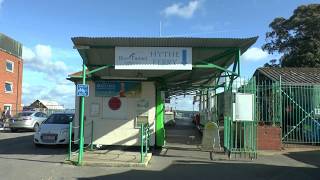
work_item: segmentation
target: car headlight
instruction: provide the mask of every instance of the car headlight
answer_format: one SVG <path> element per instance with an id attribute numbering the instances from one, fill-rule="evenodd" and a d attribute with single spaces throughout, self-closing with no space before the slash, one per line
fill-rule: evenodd
<path id="1" fill-rule="evenodd" d="M 68 129 L 64 129 L 60 131 L 60 135 L 67 136 L 69 132 L 68 133 Z"/>

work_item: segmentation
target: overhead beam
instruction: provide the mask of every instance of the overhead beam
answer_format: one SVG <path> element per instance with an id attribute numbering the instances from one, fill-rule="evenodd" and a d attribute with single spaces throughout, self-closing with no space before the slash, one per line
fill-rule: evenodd
<path id="1" fill-rule="evenodd" d="M 195 68 L 215 68 L 223 71 L 228 72 L 237 76 L 239 75 L 235 72 L 229 70 L 225 68 L 212 63 L 210 63 L 203 65 L 204 64 L 194 65 L 191 67 Z"/>
<path id="2" fill-rule="evenodd" d="M 88 72 L 87 74 L 89 75 L 102 70 L 108 68 L 113 67 L 113 65 L 104 65 L 106 66 L 102 66 Z"/>
<path id="3" fill-rule="evenodd" d="M 227 49 L 226 51 L 220 54 L 210 57 L 199 62 L 194 65 L 207 65 L 208 63 L 212 63 L 219 60 L 224 57 L 231 58 L 230 55 L 234 55 L 236 48 L 232 47 L 230 48 L 221 48 L 223 49 Z M 182 71 L 175 71 L 167 74 L 163 76 L 161 76 L 165 79 L 179 75 L 184 75 L 182 74 L 190 72 L 188 71 L 184 71 L 180 70 Z M 226 69 L 222 67 L 220 67 L 224 69 L 219 69 L 224 71 Z M 204 48 L 207 49 L 214 49 L 212 48 Z"/>

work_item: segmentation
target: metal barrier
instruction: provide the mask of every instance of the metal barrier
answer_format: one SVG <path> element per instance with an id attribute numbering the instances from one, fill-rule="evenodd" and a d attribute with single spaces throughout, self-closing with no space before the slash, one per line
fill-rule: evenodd
<path id="1" fill-rule="evenodd" d="M 70 122 L 69 125 L 69 143 L 68 154 L 68 158 L 66 158 L 70 161 L 72 161 L 72 156 L 74 153 L 78 155 L 79 157 L 79 152 L 78 154 L 79 149 L 73 152 L 72 151 L 72 144 L 77 142 L 80 141 L 80 138 L 76 139 L 76 140 L 71 138 L 74 137 L 73 134 L 74 129 L 78 129 L 80 127 L 78 126 L 73 126 L 73 122 Z M 94 136 L 93 132 L 94 128 L 94 121 L 90 121 L 84 124 L 84 126 L 86 126 L 91 124 L 91 135 L 83 138 L 85 139 L 90 137 L 90 142 L 84 149 L 88 148 L 90 145 L 90 150 L 93 150 L 93 144 Z M 80 162 L 76 163 L 79 164 L 79 163 Z"/>
<path id="2" fill-rule="evenodd" d="M 140 162 L 143 163 L 148 153 L 150 144 L 150 128 L 148 123 L 141 123 L 140 128 L 140 148 L 141 146 L 140 153 Z"/>
<path id="3" fill-rule="evenodd" d="M 51 114 L 58 113 L 75 113 L 75 109 L 48 109 L 44 111 L 42 111 L 48 115 L 46 116 L 50 116 Z"/>
<path id="4" fill-rule="evenodd" d="M 233 93 L 237 92 L 242 93 L 247 93 L 255 95 L 256 93 L 256 88 L 255 79 L 251 79 L 250 81 L 244 81 L 234 82 L 229 89 L 225 88 L 224 97 L 223 99 L 219 99 L 224 101 L 223 106 L 224 104 L 224 146 L 225 150 L 229 155 L 230 158 L 232 154 L 236 156 L 238 155 L 241 157 L 249 157 L 250 159 L 257 158 L 257 126 L 256 111 L 255 102 L 253 109 L 254 113 L 253 114 L 253 121 L 234 121 L 232 118 L 234 115 L 232 104 L 235 102 Z"/>
<path id="5" fill-rule="evenodd" d="M 281 124 L 281 114 L 282 110 L 281 99 L 282 99 L 280 89 L 281 89 L 280 84 L 281 83 L 272 83 L 272 81 L 260 81 L 257 85 L 256 99 L 257 107 L 257 120 L 262 124 L 267 125 L 280 126 Z"/>
<path id="6" fill-rule="evenodd" d="M 281 83 L 281 79 L 279 82 L 263 81 L 259 81 L 257 96 L 257 114 L 260 123 L 281 127 L 282 131 L 282 143 L 316 144 L 320 143 L 320 85 L 304 84 L 295 84 Z"/>

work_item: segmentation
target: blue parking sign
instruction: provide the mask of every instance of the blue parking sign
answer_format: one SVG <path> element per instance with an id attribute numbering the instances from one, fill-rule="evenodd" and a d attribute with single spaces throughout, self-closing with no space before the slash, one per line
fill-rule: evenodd
<path id="1" fill-rule="evenodd" d="M 89 96 L 89 85 L 87 84 L 79 84 L 78 83 L 76 92 L 77 96 Z"/>

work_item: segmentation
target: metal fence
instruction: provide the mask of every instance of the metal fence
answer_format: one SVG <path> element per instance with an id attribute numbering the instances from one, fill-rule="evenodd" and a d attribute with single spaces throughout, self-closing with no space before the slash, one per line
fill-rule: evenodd
<path id="1" fill-rule="evenodd" d="M 280 84 L 278 83 L 272 83 L 272 81 L 262 81 L 264 82 L 259 82 L 256 87 L 257 87 L 256 96 L 256 102 L 257 106 L 256 111 L 257 119 L 261 125 L 275 125 L 280 126 L 281 124 L 281 111 L 282 113 L 281 99 Z"/>
<path id="2" fill-rule="evenodd" d="M 282 143 L 291 143 L 314 144 L 320 143 L 320 85 L 304 84 L 291 84 L 278 82 L 266 81 L 261 81 L 257 86 L 257 113 L 256 113 L 260 124 L 266 124 L 281 127 L 282 131 Z"/>
<path id="3" fill-rule="evenodd" d="M 43 112 L 46 113 L 48 116 L 54 113 L 75 113 L 75 109 L 48 109 L 45 111 Z"/>
<path id="4" fill-rule="evenodd" d="M 235 101 L 233 93 L 246 93 L 256 95 L 256 87 L 255 80 L 253 79 L 249 81 L 240 81 L 233 83 L 232 87 L 224 92 L 224 146 L 228 153 L 229 151 L 229 156 L 233 154 L 236 156 L 238 155 L 241 157 L 248 157 L 252 159 L 257 157 L 257 124 L 255 106 L 255 101 L 252 103 L 254 104 L 253 109 L 253 121 L 234 121 L 233 117 L 234 109 L 232 105 Z"/>
<path id="5" fill-rule="evenodd" d="M 81 140 L 79 137 L 75 135 L 75 131 L 79 131 L 80 126 L 75 124 L 74 122 L 70 122 L 69 125 L 69 144 L 67 160 L 72 162 L 72 163 L 80 165 L 81 163 L 80 157 L 82 159 L 81 155 L 79 152 L 79 146 L 75 146 L 74 144 L 79 144 Z M 91 130 L 91 132 L 89 136 L 85 136 L 83 139 L 83 140 L 85 143 L 87 138 L 89 142 L 84 148 L 86 150 L 93 150 L 94 148 L 94 121 L 90 121 L 83 124 L 85 128 L 90 128 Z"/>

